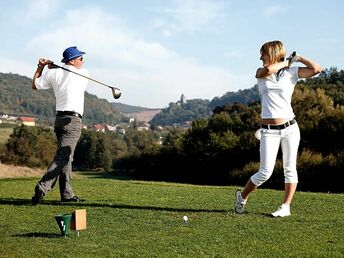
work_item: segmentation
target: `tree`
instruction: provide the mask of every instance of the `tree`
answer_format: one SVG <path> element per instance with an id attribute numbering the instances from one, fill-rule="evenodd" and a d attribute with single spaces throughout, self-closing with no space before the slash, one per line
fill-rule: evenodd
<path id="1" fill-rule="evenodd" d="M 17 165 L 23 165 L 31 167 L 44 167 L 48 166 L 53 159 L 55 153 L 56 147 L 56 142 L 55 137 L 52 130 L 39 127 L 28 127 L 23 125 L 21 126 L 15 127 L 6 145 L 6 154 L 1 156 L 2 161 L 7 163 L 11 163 Z"/>

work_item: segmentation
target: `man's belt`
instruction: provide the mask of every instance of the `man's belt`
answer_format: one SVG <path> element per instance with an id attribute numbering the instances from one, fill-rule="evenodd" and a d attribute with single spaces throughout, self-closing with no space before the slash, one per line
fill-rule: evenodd
<path id="1" fill-rule="evenodd" d="M 72 111 L 58 111 L 57 110 L 56 115 L 61 117 L 66 116 L 72 116 L 77 117 L 81 119 L 82 119 L 82 117 L 79 113 Z"/>

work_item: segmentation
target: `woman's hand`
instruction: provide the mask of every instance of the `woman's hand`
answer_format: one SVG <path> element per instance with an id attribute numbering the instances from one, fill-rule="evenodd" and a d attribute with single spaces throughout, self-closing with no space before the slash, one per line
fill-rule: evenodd
<path id="1" fill-rule="evenodd" d="M 297 62 L 300 60 L 300 56 L 298 55 L 296 51 L 293 51 L 293 52 L 287 59 L 289 63 L 288 67 L 289 66 L 292 64 L 292 63 Z"/>

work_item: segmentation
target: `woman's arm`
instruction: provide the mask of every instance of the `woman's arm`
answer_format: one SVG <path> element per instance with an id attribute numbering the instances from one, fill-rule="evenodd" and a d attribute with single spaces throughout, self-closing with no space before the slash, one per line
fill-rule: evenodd
<path id="1" fill-rule="evenodd" d="M 263 78 L 268 76 L 277 72 L 281 69 L 286 67 L 289 65 L 289 61 L 287 60 L 285 61 L 284 61 L 268 65 L 268 66 L 262 68 L 258 68 L 256 74 L 256 78 Z"/>
<path id="2" fill-rule="evenodd" d="M 305 67 L 300 67 L 298 71 L 298 74 L 299 78 L 308 78 L 313 76 L 321 72 L 322 71 L 322 67 L 320 65 L 313 61 L 304 57 L 300 56 L 299 57 L 299 58 L 298 62 L 300 62 L 307 66 Z"/>

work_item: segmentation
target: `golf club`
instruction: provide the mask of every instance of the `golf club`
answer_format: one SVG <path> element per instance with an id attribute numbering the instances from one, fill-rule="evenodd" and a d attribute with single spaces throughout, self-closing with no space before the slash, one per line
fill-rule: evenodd
<path id="1" fill-rule="evenodd" d="M 97 83 L 107 87 L 111 89 L 112 90 L 112 94 L 115 99 L 116 99 L 120 98 L 121 94 L 121 90 L 119 88 L 111 86 L 96 80 L 86 76 L 73 71 L 68 69 L 69 68 L 62 67 L 52 62 L 48 64 L 48 67 L 49 69 L 60 68 L 64 70 L 75 74 L 80 76 Z"/>

